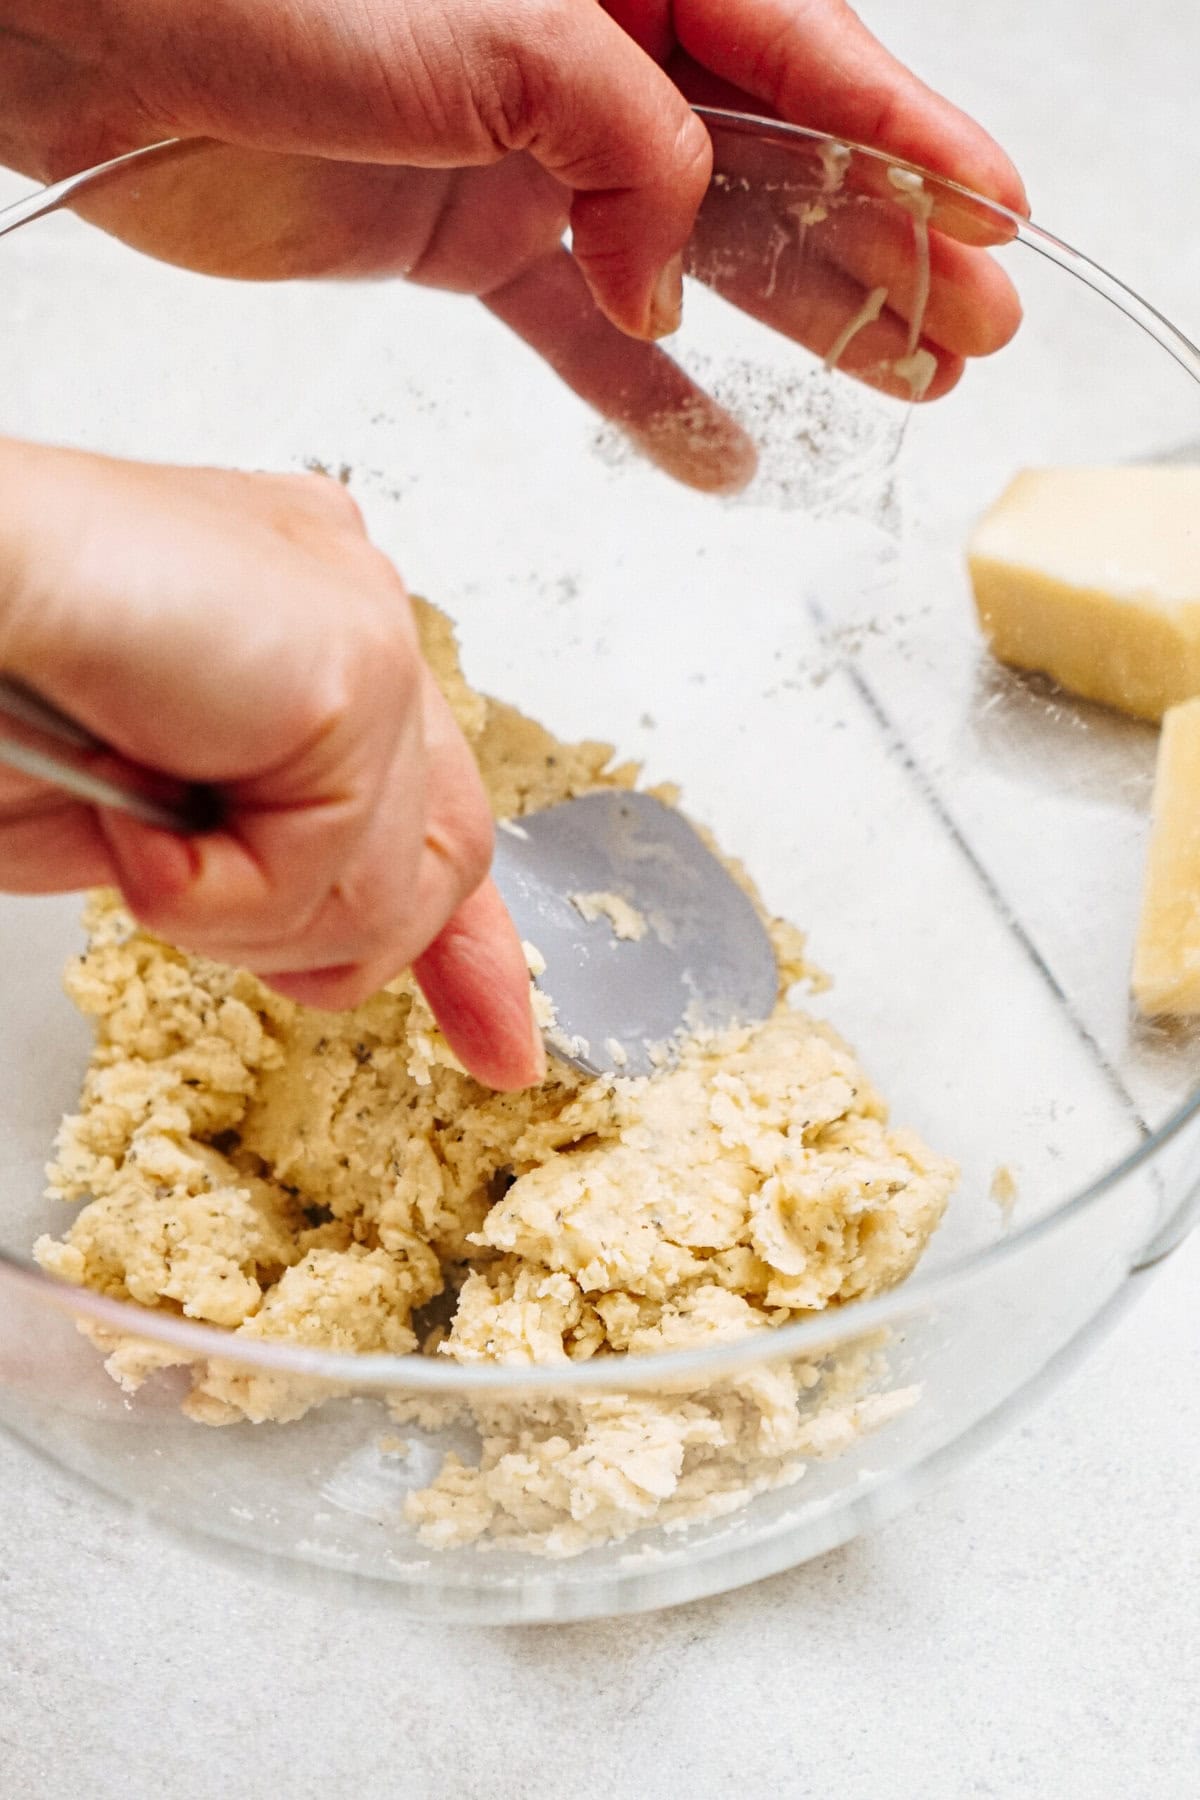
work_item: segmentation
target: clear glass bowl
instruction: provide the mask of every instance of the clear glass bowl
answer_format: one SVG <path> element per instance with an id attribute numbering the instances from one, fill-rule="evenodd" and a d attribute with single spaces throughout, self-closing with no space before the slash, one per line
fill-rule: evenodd
<path id="1" fill-rule="evenodd" d="M 660 1605 L 731 1587 L 825 1550 L 888 1516 L 988 1439 L 1066 1365 L 1186 1228 L 1200 1176 L 1196 1034 L 1135 1021 L 1127 996 L 1156 733 L 994 667 L 974 627 L 963 553 L 969 525 L 1019 466 L 1186 456 L 1199 437 L 1198 353 L 1135 295 L 1060 242 L 929 175 L 915 187 L 888 159 L 791 128 L 712 113 L 718 175 L 695 250 L 676 362 L 716 394 L 758 444 L 759 471 L 742 493 L 719 499 L 668 479 L 479 305 L 398 280 L 332 283 L 308 276 L 391 272 L 386 206 L 363 226 L 328 193 L 302 232 L 281 163 L 199 146 L 163 150 L 15 204 L 3 215 L 0 378 L 6 432 L 143 457 L 269 468 L 344 467 L 379 544 L 458 622 L 469 677 L 569 736 L 603 736 L 685 790 L 685 805 L 756 874 L 771 908 L 802 924 L 835 985 L 811 1004 L 845 1032 L 901 1119 L 962 1165 L 957 1193 L 915 1276 L 890 1293 L 706 1351 L 542 1368 L 460 1367 L 443 1358 L 355 1358 L 249 1342 L 61 1285 L 32 1266 L 29 1245 L 66 1218 L 41 1187 L 58 1118 L 75 1103 L 89 1035 L 61 993 L 60 968 L 80 943 L 75 899 L 0 903 L 5 985 L 0 1122 L 0 1422 L 109 1493 L 183 1526 L 296 1560 L 393 1582 L 400 1607 L 453 1619 L 563 1619 Z M 489 1408 L 571 1409 L 606 1395 L 727 1398 L 796 1374 L 807 1453 L 726 1516 L 646 1531 L 559 1561 L 504 1544 L 431 1549 L 403 1520 L 405 1494 L 428 1483 L 448 1447 L 470 1459 Z M 1025 322 L 1007 350 L 969 366 L 951 393 L 917 407 L 822 363 L 866 292 L 829 269 L 870 268 L 876 249 L 915 287 L 926 268 L 917 193 L 931 198 L 934 227 L 993 245 L 1020 292 Z M 178 1412 L 187 1372 L 167 1369 L 131 1397 L 110 1381 L 80 1321 L 329 1396 L 298 1423 L 205 1430 Z M 719 487 L 733 437 L 724 426 L 681 434 L 661 415 L 642 436 L 659 458 L 693 456 L 692 476 Z M 282 285 L 207 278 L 137 255 L 70 207 L 165 252 L 254 275 L 282 251 L 298 279 Z M 597 356 L 582 383 L 617 420 L 629 418 L 628 370 Z M 783 292 L 811 310 L 811 350 L 764 325 Z M 458 1423 L 394 1424 L 389 1404 L 459 1400 Z M 842 360 L 872 360 L 866 332 Z"/>

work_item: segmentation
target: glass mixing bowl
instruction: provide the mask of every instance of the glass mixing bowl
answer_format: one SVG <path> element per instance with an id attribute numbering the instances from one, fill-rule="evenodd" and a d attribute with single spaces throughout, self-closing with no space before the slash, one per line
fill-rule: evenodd
<path id="1" fill-rule="evenodd" d="M 329 282 L 325 273 L 393 275 L 404 178 L 384 171 L 370 211 L 358 216 L 331 174 L 198 145 L 161 149 L 13 204 L 5 214 L 0 383 L 6 432 L 151 459 L 344 472 L 381 546 L 457 621 L 469 677 L 569 736 L 602 736 L 684 790 L 686 807 L 756 874 L 770 908 L 802 924 L 833 988 L 804 1004 L 836 1021 L 902 1119 L 962 1167 L 956 1194 L 915 1275 L 894 1291 L 704 1350 L 538 1367 L 458 1366 L 443 1357 L 357 1357 L 234 1339 L 163 1309 L 151 1313 L 50 1280 L 28 1258 L 35 1236 L 68 1223 L 61 1203 L 43 1199 L 43 1169 L 59 1119 L 75 1103 L 90 1036 L 61 993 L 60 970 L 79 944 L 77 900 L 5 899 L 0 907 L 5 976 L 0 1160 L 0 1421 L 97 1487 L 179 1525 L 278 1555 L 391 1582 L 401 1607 L 453 1619 L 561 1619 L 654 1606 L 728 1588 L 814 1555 L 885 1518 L 992 1437 L 1073 1358 L 1187 1228 L 1200 1176 L 1196 1033 L 1136 1021 L 1127 998 L 1156 733 L 994 666 L 974 625 L 963 552 L 970 524 L 1020 466 L 1185 457 L 1200 435 L 1197 352 L 1134 294 L 1059 241 L 940 180 L 804 131 L 712 112 L 717 172 L 692 251 L 683 326 L 669 355 L 728 411 L 715 415 L 661 355 L 615 341 L 570 286 L 498 321 L 474 302 L 399 280 Z M 622 1541 L 553 1560 L 503 1540 L 441 1549 L 415 1535 L 403 1507 L 453 1449 L 469 1462 L 495 1417 L 552 1420 L 593 1404 L 733 1406 L 780 1380 L 805 1450 L 774 1469 L 760 1441 L 759 1488 L 704 1519 L 654 1524 Z M 991 244 L 1019 290 L 1025 320 L 1010 346 L 962 372 L 945 360 L 923 405 L 904 398 L 928 373 L 903 325 L 862 322 L 872 287 L 943 299 L 950 240 Z M 294 1424 L 205 1428 L 179 1413 L 189 1362 L 215 1357 L 229 1370 L 326 1400 Z M 174 1352 L 180 1365 L 124 1394 L 81 1325 Z M 139 256 L 96 223 L 209 274 Z M 284 271 L 288 284 L 224 278 Z M 781 305 L 805 345 L 777 331 Z"/>

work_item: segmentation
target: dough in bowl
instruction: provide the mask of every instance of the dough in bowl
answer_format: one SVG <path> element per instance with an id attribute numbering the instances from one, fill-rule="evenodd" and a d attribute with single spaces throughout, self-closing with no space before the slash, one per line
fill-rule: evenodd
<path id="1" fill-rule="evenodd" d="M 780 1003 L 765 1024 L 687 1046 L 677 1064 L 646 1079 L 586 1079 L 558 1062 L 540 1089 L 512 1096 L 489 1092 L 460 1070 L 410 979 L 402 977 L 350 1014 L 319 1014 L 276 996 L 251 975 L 179 952 L 137 927 L 115 895 L 96 894 L 87 906 L 88 948 L 66 973 L 71 998 L 96 1024 L 96 1042 L 77 1113 L 64 1120 L 50 1177 L 53 1194 L 80 1206 L 64 1235 L 36 1243 L 38 1262 L 70 1283 L 229 1330 L 230 1358 L 204 1359 L 89 1325 L 115 1378 L 129 1391 L 169 1363 L 191 1368 L 185 1411 L 203 1424 L 296 1420 L 331 1390 L 236 1361 L 239 1345 L 273 1339 L 361 1354 L 419 1352 L 467 1363 L 547 1364 L 699 1346 L 755 1333 L 890 1287 L 910 1272 L 941 1216 L 956 1176 L 954 1165 L 896 1126 L 847 1045 L 788 998 L 813 975 L 794 928 L 771 921 L 780 967 Z M 502 1540 L 565 1554 L 645 1527 L 733 1509 L 755 1492 L 796 1478 L 808 1457 L 832 1453 L 902 1402 L 877 1388 L 877 1358 L 866 1345 L 822 1360 L 765 1362 L 740 1375 L 657 1393 L 588 1392 L 576 1398 L 511 1396 L 440 1408 L 471 1425 L 479 1446 L 469 1461 L 448 1453 L 434 1482 L 406 1500 L 407 1526 L 432 1545 Z M 423 648 L 478 759 L 497 817 L 508 817 L 601 787 L 634 785 L 638 772 L 597 741 L 568 744 L 465 684 L 448 621 L 420 604 Z M 393 1406 L 436 1427 L 438 1406 Z"/>

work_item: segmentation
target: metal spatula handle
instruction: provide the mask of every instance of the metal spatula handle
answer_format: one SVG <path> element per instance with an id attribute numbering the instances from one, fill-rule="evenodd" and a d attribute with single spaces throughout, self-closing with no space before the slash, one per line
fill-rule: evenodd
<path id="1" fill-rule="evenodd" d="M 0 762 L 55 786 L 87 802 L 119 810 L 147 824 L 189 836 L 217 826 L 223 809 L 218 790 L 201 784 L 184 783 L 128 761 L 24 683 L 13 678 L 0 676 Z"/>

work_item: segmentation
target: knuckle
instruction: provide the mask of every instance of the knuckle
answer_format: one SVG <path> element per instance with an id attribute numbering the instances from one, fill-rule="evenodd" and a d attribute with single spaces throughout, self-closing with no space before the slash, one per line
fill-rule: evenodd
<path id="1" fill-rule="evenodd" d="M 765 94 L 776 102 L 790 90 L 798 60 L 797 51 L 803 35 L 797 31 L 797 21 L 792 9 L 783 9 L 773 29 L 769 28 L 761 34 L 758 48 L 749 60 L 746 82 L 752 92 Z"/>
<path id="2" fill-rule="evenodd" d="M 354 965 L 326 978 L 326 996 L 323 1003 L 327 1010 L 338 1011 L 348 1011 L 362 1004 L 378 991 L 384 979 L 377 968 L 371 965 Z"/>
<path id="3" fill-rule="evenodd" d="M 685 115 L 680 121 L 676 135 L 675 160 L 680 181 L 697 200 L 705 193 L 711 181 L 713 165 L 713 144 L 707 129 L 698 117 L 685 107 Z"/>
<path id="4" fill-rule="evenodd" d="M 334 884 L 304 924 L 298 943 L 308 961 L 326 964 L 359 963 L 389 954 L 412 938 L 414 910 L 418 903 L 417 882 L 418 847 L 412 855 L 399 846 L 393 855 L 388 841 L 392 835 L 385 825 L 382 833 L 375 829 L 339 873 Z"/>
<path id="5" fill-rule="evenodd" d="M 484 60 L 475 78 L 474 104 L 483 128 L 497 151 L 501 153 L 529 148 L 537 133 L 542 119 L 541 85 L 528 63 L 509 51 L 497 49 Z"/>
<path id="6" fill-rule="evenodd" d="M 141 925 L 183 948 L 218 961 L 252 969 L 261 968 L 266 957 L 278 960 L 279 948 L 300 938 L 313 908 L 301 897 L 276 890 L 268 900 L 223 904 L 217 896 L 206 897 L 202 903 L 157 906 L 130 902 L 130 909 Z"/>
<path id="7" fill-rule="evenodd" d="M 349 470 L 344 479 L 319 468 L 307 471 L 269 477 L 272 493 L 279 504 L 274 518 L 277 526 L 287 537 L 305 539 L 313 527 L 338 530 L 355 535 L 365 535 L 365 525 L 360 508 L 348 489 Z"/>
<path id="8" fill-rule="evenodd" d="M 867 145 L 885 148 L 897 134 L 896 127 L 902 103 L 895 85 L 886 78 L 873 84 L 869 82 L 865 84 L 858 97 L 860 113 L 859 135 Z"/>
<path id="9" fill-rule="evenodd" d="M 288 721 L 289 733 L 303 752 L 323 741 L 340 745 L 344 757 L 366 751 L 369 760 L 381 755 L 402 722 L 420 706 L 421 670 L 409 609 L 396 576 L 381 604 L 371 596 L 372 583 L 365 574 L 341 606 L 338 635 L 325 645 L 323 665 L 296 694 L 294 715 Z"/>
<path id="10" fill-rule="evenodd" d="M 389 738 L 421 705 L 422 669 L 407 608 L 386 608 L 363 624 L 356 648 L 356 671 L 349 684 L 354 696 L 350 705 L 367 708 L 363 724 L 373 715 L 375 723 L 387 722 Z"/>
<path id="11" fill-rule="evenodd" d="M 415 641 L 407 587 L 396 565 L 388 555 L 368 538 L 364 536 L 357 550 L 365 585 L 384 602 L 384 617 L 389 629 L 398 642 L 410 645 Z"/>
<path id="12" fill-rule="evenodd" d="M 126 875 L 120 882 L 122 895 L 127 909 L 138 925 L 157 936 L 177 942 L 182 947 L 195 949 L 195 923 L 188 915 L 188 909 L 159 898 L 143 895 Z"/>
<path id="13" fill-rule="evenodd" d="M 281 971 L 260 974 L 260 979 L 286 996 L 306 1006 L 329 1012 L 350 1011 L 371 997 L 386 978 L 378 967 L 367 964 L 350 963 L 319 968 L 299 974 Z"/>
<path id="14" fill-rule="evenodd" d="M 457 877 L 462 896 L 473 892 L 487 876 L 491 866 L 494 848 L 494 823 L 481 798 L 477 804 L 459 806 L 450 819 L 443 821 L 437 835 L 439 849 L 451 865 Z"/>
<path id="15" fill-rule="evenodd" d="M 527 149 L 546 127 L 562 77 L 555 74 L 579 20 L 579 7 L 570 0 L 512 0 L 507 4 L 494 4 L 480 9 L 477 19 L 478 42 L 474 49 L 471 75 L 476 113 L 498 151 Z"/>
<path id="16" fill-rule="evenodd" d="M 366 531 L 360 507 L 348 489 L 349 471 L 344 479 L 326 472 L 313 470 L 299 478 L 306 484 L 316 506 L 333 521 L 357 531 Z"/>
<path id="17" fill-rule="evenodd" d="M 584 195 L 577 199 L 572 209 L 573 244 L 571 253 L 576 263 L 592 280 L 603 281 L 625 278 L 630 273 L 631 257 L 630 235 L 623 220 L 614 214 L 603 195 Z"/>
<path id="18" fill-rule="evenodd" d="M 404 936 L 411 905 L 411 884 L 400 874 L 393 880 L 380 879 L 376 870 L 373 879 L 357 880 L 352 876 L 340 882 L 336 895 L 336 918 L 328 922 L 336 943 L 341 947 L 346 960 L 362 961 L 378 957 Z"/>

